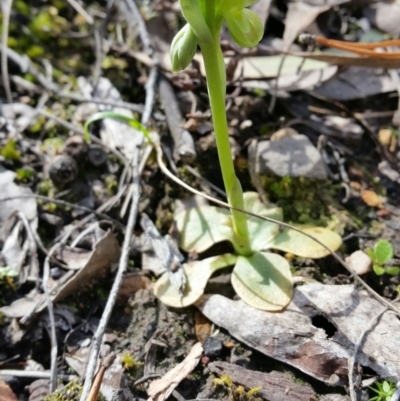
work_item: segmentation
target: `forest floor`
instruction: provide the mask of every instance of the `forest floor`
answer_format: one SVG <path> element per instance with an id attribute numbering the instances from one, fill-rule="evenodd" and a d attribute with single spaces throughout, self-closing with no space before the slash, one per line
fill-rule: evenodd
<path id="1" fill-rule="evenodd" d="M 2 4 L 2 35 L 0 132 L 0 401 L 81 400 L 82 382 L 93 373 L 88 366 L 102 359 L 104 378 L 97 372 L 94 380 L 102 381 L 100 400 L 225 400 L 234 401 L 391 400 L 400 379 L 400 322 L 397 308 L 385 305 L 400 296 L 400 172 L 399 47 L 396 41 L 386 50 L 395 53 L 392 58 L 334 50 L 319 44 L 304 46 L 297 40 L 301 32 L 346 42 L 380 42 L 400 35 L 400 2 L 345 1 L 260 1 L 252 6 L 265 25 L 265 34 L 257 48 L 241 50 L 223 29 L 221 40 L 227 68 L 227 110 L 232 159 L 244 191 L 253 193 L 282 209 L 285 223 L 329 228 L 343 239 L 336 254 L 347 263 L 347 267 L 331 254 L 322 258 L 312 253 L 273 251 L 289 262 L 295 285 L 292 303 L 282 312 L 272 313 L 255 309 L 240 300 L 231 284 L 232 268 L 222 269 L 211 277 L 196 304 L 181 308 L 168 307 L 154 289 L 158 277 L 171 267 L 169 256 L 191 263 L 234 250 L 228 242 L 219 242 L 204 252 L 179 250 L 179 236 L 174 219 L 179 208 L 193 201 L 193 194 L 166 175 L 151 144 L 145 141 L 141 129 L 110 118 L 97 120 L 89 126 L 90 142 L 84 141 L 84 123 L 97 112 L 119 112 L 139 122 L 160 139 L 163 163 L 170 172 L 196 190 L 225 202 L 203 66 L 200 54 L 185 71 L 173 74 L 169 57 L 169 45 L 183 22 L 177 0 L 122 0 L 103 2 L 6 0 Z M 106 367 L 107 354 L 116 357 Z"/>

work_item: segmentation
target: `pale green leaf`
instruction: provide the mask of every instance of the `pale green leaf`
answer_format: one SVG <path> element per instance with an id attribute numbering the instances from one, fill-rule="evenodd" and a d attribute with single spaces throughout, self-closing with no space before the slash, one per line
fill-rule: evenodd
<path id="1" fill-rule="evenodd" d="M 250 237 L 251 247 L 254 251 L 260 251 L 266 248 L 269 241 L 279 233 L 279 228 L 278 224 L 273 223 L 248 215 L 247 217 L 249 237 Z M 282 209 L 272 204 L 264 205 L 260 200 L 258 193 L 254 192 L 246 192 L 244 195 L 244 204 L 245 210 L 262 216 L 271 218 L 275 220 L 283 221 Z"/>
<path id="2" fill-rule="evenodd" d="M 385 273 L 394 276 L 396 276 L 400 274 L 400 267 L 396 266 L 387 266 L 389 267 L 385 267 Z"/>
<path id="3" fill-rule="evenodd" d="M 391 390 L 390 385 L 387 381 L 384 381 L 382 387 L 383 391 L 386 393 L 387 393 Z"/>
<path id="4" fill-rule="evenodd" d="M 385 269 L 381 266 L 376 264 L 373 265 L 373 269 L 375 273 L 375 274 L 379 276 L 384 274 L 385 273 Z"/>
<path id="5" fill-rule="evenodd" d="M 384 264 L 391 260 L 393 257 L 393 247 L 391 243 L 389 241 L 385 240 L 380 240 L 375 244 L 374 249 L 374 251 L 375 261 L 380 264 Z"/>
<path id="6" fill-rule="evenodd" d="M 164 273 L 155 284 L 154 291 L 155 294 L 158 299 L 165 304 L 172 307 L 186 307 L 197 301 L 202 295 L 208 280 L 215 271 L 235 264 L 237 257 L 231 254 L 219 255 L 221 256 L 212 257 L 199 261 L 195 261 L 183 266 L 187 281 L 182 296 L 178 291 L 175 286 L 170 283 L 169 277 L 169 273 Z"/>
<path id="7" fill-rule="evenodd" d="M 274 238 L 268 243 L 268 248 L 276 249 L 294 254 L 298 256 L 311 258 L 315 259 L 324 257 L 330 254 L 330 252 L 311 238 L 291 229 L 285 228 Z M 321 227 L 315 227 L 296 225 L 294 226 L 323 243 L 327 247 L 332 251 L 336 251 L 342 244 L 342 239 L 338 234 L 328 229 Z"/>
<path id="8" fill-rule="evenodd" d="M 372 249 L 368 248 L 365 251 L 367 255 L 371 258 L 371 259 L 375 264 L 376 260 L 375 255 Z"/>
<path id="9" fill-rule="evenodd" d="M 221 242 L 226 240 L 232 242 L 234 236 L 231 226 L 231 219 L 229 210 L 210 206 L 190 209 L 181 213 L 175 218 L 177 229 L 180 234 L 180 247 L 186 251 L 193 251 L 200 253 L 206 250 L 216 243 Z"/>
<path id="10" fill-rule="evenodd" d="M 265 252 L 256 252 L 252 256 L 248 257 L 239 256 L 232 274 L 232 284 L 237 294 L 249 305 L 258 309 L 273 311 L 280 311 L 288 305 L 292 297 L 293 291 L 293 286 L 291 273 L 289 263 L 281 255 Z"/>

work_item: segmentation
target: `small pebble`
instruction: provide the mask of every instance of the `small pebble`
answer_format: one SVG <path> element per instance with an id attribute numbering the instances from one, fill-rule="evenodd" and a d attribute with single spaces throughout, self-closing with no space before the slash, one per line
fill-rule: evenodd
<path id="1" fill-rule="evenodd" d="M 362 275 L 367 273 L 372 270 L 371 269 L 372 265 L 372 261 L 370 257 L 364 252 L 360 250 L 358 250 L 346 258 L 346 262 L 351 270 L 352 270 L 359 275 Z"/>
<path id="2" fill-rule="evenodd" d="M 55 185 L 64 185 L 74 180 L 78 173 L 78 167 L 76 161 L 68 155 L 57 155 L 52 161 L 49 170 L 49 175 L 51 179 Z"/>
<path id="3" fill-rule="evenodd" d="M 210 336 L 205 339 L 205 340 L 203 344 L 204 354 L 206 356 L 210 356 L 208 357 L 214 356 L 218 356 L 221 352 L 223 348 L 223 344 L 222 340 L 216 337 L 212 337 Z"/>

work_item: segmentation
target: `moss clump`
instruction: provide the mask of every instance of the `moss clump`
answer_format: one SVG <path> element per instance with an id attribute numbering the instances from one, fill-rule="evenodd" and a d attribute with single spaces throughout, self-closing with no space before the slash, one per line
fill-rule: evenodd
<path id="1" fill-rule="evenodd" d="M 329 205 L 336 204 L 335 198 L 337 189 L 325 181 L 309 179 L 302 177 L 274 177 L 261 177 L 262 182 L 270 201 L 282 207 L 285 220 L 305 224 L 322 225 L 326 225 L 330 218 Z"/>
<path id="2" fill-rule="evenodd" d="M 223 375 L 219 378 L 213 379 L 213 383 L 216 387 L 220 386 L 224 387 L 228 394 L 229 401 L 260 401 L 263 399 L 255 395 L 262 389 L 259 386 L 252 388 L 246 391 L 244 387 L 240 385 L 236 386 L 228 375 Z"/>
<path id="3" fill-rule="evenodd" d="M 11 139 L 7 141 L 6 145 L 2 148 L 0 152 L 1 154 L 6 160 L 14 162 L 15 161 L 19 161 L 21 158 L 21 154 L 19 150 L 17 150 L 16 145 L 16 141 Z"/>
<path id="4" fill-rule="evenodd" d="M 138 368 L 139 368 L 143 365 L 141 362 L 137 361 L 135 357 L 129 353 L 125 353 L 121 356 L 120 361 L 121 364 L 125 370 L 132 370 Z"/>
<path id="5" fill-rule="evenodd" d="M 82 391 L 82 385 L 77 381 L 72 381 L 63 387 L 58 389 L 52 393 L 43 398 L 43 401 L 79 401 Z M 100 395 L 98 398 L 98 401 L 105 401 L 104 397 Z"/>

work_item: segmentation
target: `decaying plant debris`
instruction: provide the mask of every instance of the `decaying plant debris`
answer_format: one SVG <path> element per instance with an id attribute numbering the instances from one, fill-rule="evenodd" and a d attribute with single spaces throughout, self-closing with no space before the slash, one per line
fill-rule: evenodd
<path id="1" fill-rule="evenodd" d="M 240 1 L 238 8 L 224 7 L 229 26 L 222 29 L 221 41 L 227 76 L 226 107 L 231 158 L 245 194 L 245 209 L 279 223 L 248 217 L 254 255 L 240 255 L 227 208 L 212 124 L 204 62 L 198 48 L 192 45 L 193 60 L 185 70 L 173 74 L 169 51 L 173 37 L 185 24 L 177 0 L 121 0 L 109 3 L 6 0 L 1 3 L 0 162 L 0 400 L 92 401 L 98 392 L 103 400 L 170 400 L 219 399 L 225 401 L 329 401 L 368 400 L 377 394 L 371 390 L 386 381 L 394 401 L 400 400 L 400 374 L 399 279 L 400 241 L 400 120 L 399 115 L 400 1 L 337 0 L 333 1 Z M 234 16 L 250 5 L 265 27 L 261 43 L 250 49 L 239 48 L 247 39 L 232 24 Z M 267 286 L 253 268 L 261 261 L 276 270 Z M 380 239 L 389 241 L 390 252 L 377 259 L 372 252 Z M 287 228 L 287 222 L 322 240 L 322 245 Z M 338 251 L 335 259 L 324 246 Z M 192 17 L 183 6 L 184 15 L 193 23 Z M 259 287 L 270 288 L 265 297 Z M 281 310 L 274 313 L 255 308 Z"/>

